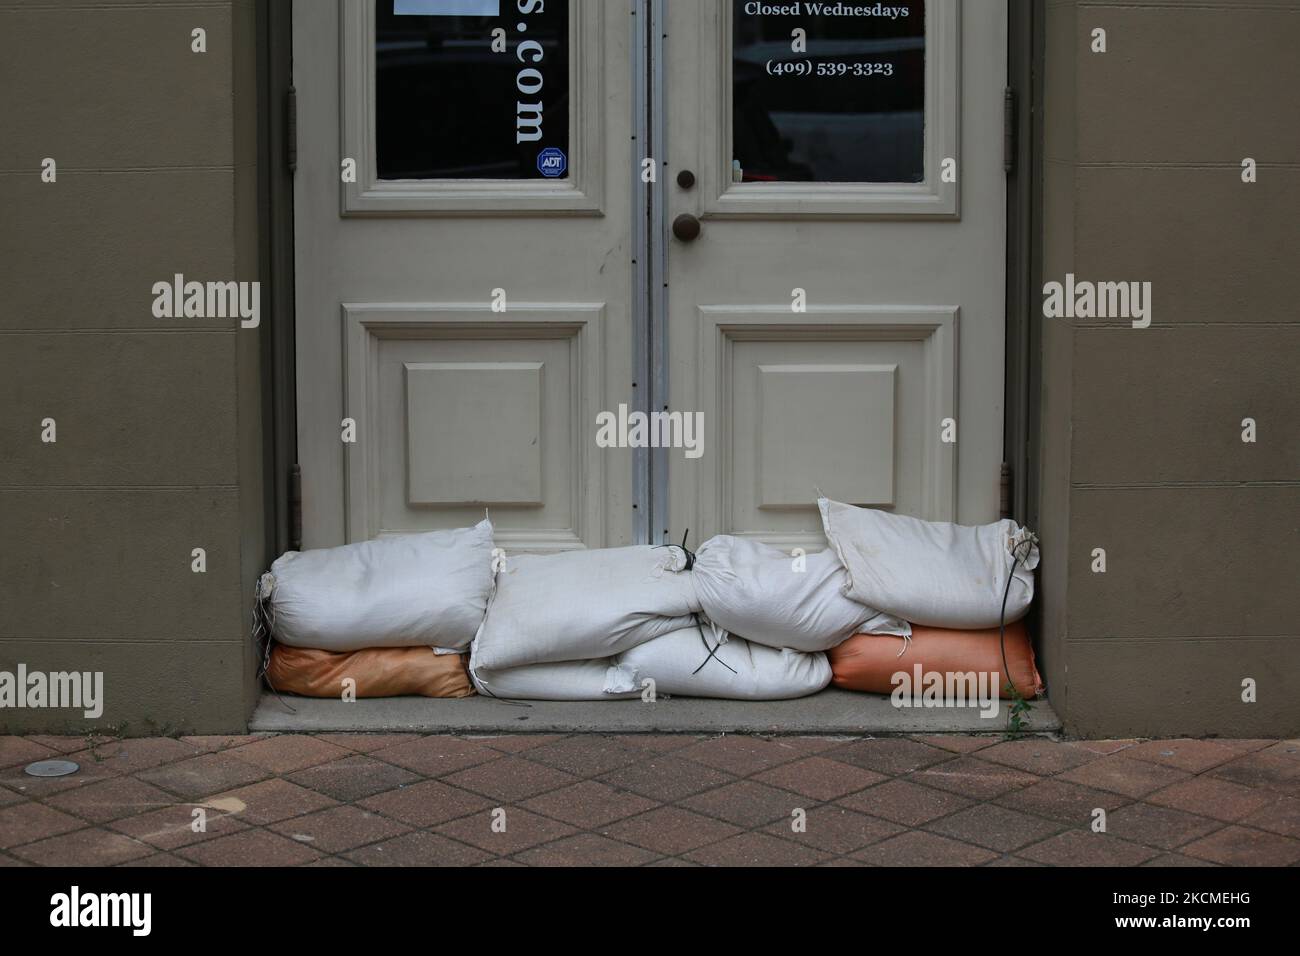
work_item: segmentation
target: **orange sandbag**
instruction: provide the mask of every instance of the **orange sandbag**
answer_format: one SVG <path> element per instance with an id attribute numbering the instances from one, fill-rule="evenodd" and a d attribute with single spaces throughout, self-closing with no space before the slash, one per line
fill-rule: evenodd
<path id="1" fill-rule="evenodd" d="M 832 684 L 840 688 L 891 695 L 896 685 L 891 678 L 901 671 L 913 677 L 918 663 L 923 673 L 997 673 L 1000 697 L 1013 697 L 1007 688 L 998 629 L 976 630 L 954 630 L 913 625 L 912 638 L 905 651 L 903 638 L 884 635 L 857 634 L 827 652 L 832 670 Z M 1043 690 L 1031 643 L 1023 622 L 1015 622 L 1005 627 L 1006 668 L 1022 698 L 1031 699 L 1041 694 Z"/>
<path id="2" fill-rule="evenodd" d="M 473 695 L 474 691 L 468 677 L 464 656 L 459 654 L 436 654 L 432 647 L 388 647 L 339 652 L 291 647 L 276 643 L 272 650 L 266 674 L 269 683 L 276 691 L 310 697 L 342 698 L 345 678 L 354 679 L 356 698 L 404 696 L 421 696 L 435 698 L 459 698 Z"/>

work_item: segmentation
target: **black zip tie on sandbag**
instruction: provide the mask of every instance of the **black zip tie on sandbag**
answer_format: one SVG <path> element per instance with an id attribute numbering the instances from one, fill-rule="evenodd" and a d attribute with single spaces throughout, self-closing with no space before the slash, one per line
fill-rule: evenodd
<path id="1" fill-rule="evenodd" d="M 739 673 L 733 668 L 732 668 L 716 654 L 717 649 L 721 646 L 721 641 L 710 649 L 708 640 L 704 633 L 703 625 L 697 612 L 693 612 L 692 616 L 700 633 L 701 639 L 708 653 L 704 661 L 692 672 L 692 676 L 694 676 L 707 665 L 710 659 L 715 660 L 734 674 Z"/>
<path id="2" fill-rule="evenodd" d="M 719 641 L 717 645 L 710 647 L 709 642 L 704 632 L 704 627 L 698 612 L 692 612 L 692 617 L 696 625 L 705 648 L 708 653 L 703 662 L 692 672 L 692 676 L 696 675 L 707 665 L 710 660 L 715 660 L 734 674 L 739 673 L 723 661 L 717 655 L 717 651 L 723 642 Z M 664 545 L 654 546 L 658 548 L 678 548 L 684 553 L 686 560 L 684 571 L 692 571 L 696 560 L 696 553 L 685 546 L 689 535 L 689 527 L 684 532 L 682 541 L 680 545 Z"/>
<path id="3" fill-rule="evenodd" d="M 1005 650 L 1005 608 L 1015 570 L 1021 559 L 1016 553 L 1022 545 L 1029 544 L 1030 548 L 1026 555 L 1032 554 L 1033 546 L 1038 543 L 1038 536 L 1032 532 L 1026 530 L 1026 537 L 1018 544 L 1012 545 L 1013 563 L 1004 592 L 1000 612 L 999 628 L 1000 632 L 1000 650 L 1007 683 L 1013 693 L 1025 699 L 1016 686 L 1011 676 Z"/>
<path id="4" fill-rule="evenodd" d="M 654 546 L 653 549 L 668 548 L 678 548 L 683 552 L 686 558 L 686 564 L 682 571 L 692 571 L 696 558 L 695 552 L 686 547 L 686 543 L 689 533 L 689 527 L 684 533 L 681 545 L 665 544 Z"/>

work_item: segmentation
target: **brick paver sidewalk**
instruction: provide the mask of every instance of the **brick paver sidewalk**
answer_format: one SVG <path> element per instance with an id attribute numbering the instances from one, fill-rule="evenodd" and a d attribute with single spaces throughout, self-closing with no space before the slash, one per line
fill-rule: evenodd
<path id="1" fill-rule="evenodd" d="M 105 740 L 49 737 L 0 737 L 0 865 L 380 865 L 735 864 L 834 865 L 1300 865 L 1300 741 L 1244 740 L 1108 741 L 1003 740 L 989 737 L 831 738 L 725 736 L 601 735 L 472 737 L 322 734 Z M 22 774 L 25 763 L 66 754 L 83 765 L 80 774 L 40 780 Z M 1106 832 L 1091 831 L 1096 807 L 1106 811 Z M 193 828 L 196 807 L 207 819 L 202 833 Z"/>

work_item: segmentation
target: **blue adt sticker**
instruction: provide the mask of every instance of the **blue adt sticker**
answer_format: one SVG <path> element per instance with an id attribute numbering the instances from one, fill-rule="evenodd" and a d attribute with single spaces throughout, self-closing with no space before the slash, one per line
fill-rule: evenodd
<path id="1" fill-rule="evenodd" d="M 567 160 L 564 151 L 556 147 L 547 147 L 540 152 L 537 159 L 537 168 L 544 177 L 551 178 L 556 178 L 564 175 L 567 169 Z"/>

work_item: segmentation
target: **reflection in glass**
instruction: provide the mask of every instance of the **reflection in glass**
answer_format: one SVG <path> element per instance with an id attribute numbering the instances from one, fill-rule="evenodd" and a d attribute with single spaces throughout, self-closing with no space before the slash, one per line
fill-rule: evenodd
<path id="1" fill-rule="evenodd" d="M 567 2 L 524 0 L 378 0 L 376 18 L 375 126 L 379 179 L 562 179 L 568 177 L 569 103 L 569 6 Z M 494 15 L 428 15 L 427 10 L 463 11 L 470 9 L 495 11 Z"/>
<path id="2" fill-rule="evenodd" d="M 859 2 L 805 3 L 733 1 L 733 158 L 745 182 L 796 181 L 833 182 L 921 182 L 924 177 L 924 127 L 925 13 L 923 0 L 895 0 L 891 3 Z M 792 51 L 793 30 L 806 30 L 806 50 Z"/>

